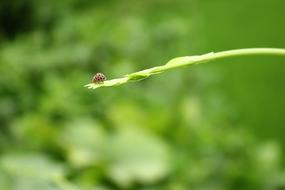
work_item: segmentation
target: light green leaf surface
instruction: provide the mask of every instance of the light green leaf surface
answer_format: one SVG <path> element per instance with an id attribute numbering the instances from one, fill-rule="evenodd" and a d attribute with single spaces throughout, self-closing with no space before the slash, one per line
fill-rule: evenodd
<path id="1" fill-rule="evenodd" d="M 65 150 L 67 152 L 67 156 L 68 160 L 73 167 L 80 168 L 84 167 L 97 165 L 102 159 L 102 150 L 104 146 L 105 142 L 105 134 L 101 127 L 90 120 L 86 119 L 73 121 L 61 130 L 58 141 Z"/>
<path id="2" fill-rule="evenodd" d="M 108 165 L 107 172 L 108 176 L 117 184 L 122 187 L 128 187 L 132 185 L 137 182 L 147 184 L 156 182 L 164 177 L 168 174 L 169 166 L 168 160 L 169 158 L 167 146 L 162 142 L 148 134 L 137 130 L 130 129 L 126 130 L 123 130 L 110 139 L 108 155 L 110 160 Z"/>
<path id="3" fill-rule="evenodd" d="M 54 162 L 46 158 L 45 156 L 36 154 L 13 154 L 9 155 L 6 155 L 0 159 L 0 164 L 4 171 L 11 175 L 16 176 L 23 176 L 36 178 L 47 179 L 53 179 L 59 177 L 64 176 L 64 169 L 61 165 Z"/>

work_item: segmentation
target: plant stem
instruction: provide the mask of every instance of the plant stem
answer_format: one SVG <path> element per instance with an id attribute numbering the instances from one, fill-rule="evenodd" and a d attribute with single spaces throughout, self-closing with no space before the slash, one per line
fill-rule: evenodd
<path id="1" fill-rule="evenodd" d="M 164 65 L 155 67 L 140 71 L 129 74 L 122 78 L 115 79 L 106 81 L 100 84 L 92 83 L 84 85 L 89 88 L 94 89 L 101 87 L 114 86 L 120 85 L 132 81 L 138 81 L 146 78 L 152 75 L 161 73 L 168 70 L 185 66 L 188 66 L 205 62 L 231 57 L 241 56 L 254 55 L 268 55 L 281 56 L 285 56 L 285 49 L 277 48 L 250 48 L 246 49 L 242 49 L 232 50 L 223 51 L 215 53 L 213 52 L 202 55 L 194 56 L 188 56 L 175 58 L 171 60 Z"/>
<path id="2" fill-rule="evenodd" d="M 246 49 L 243 49 L 231 50 L 219 52 L 214 54 L 213 57 L 215 59 L 230 57 L 240 56 L 251 55 L 270 55 L 285 56 L 285 49 L 277 48 L 250 48 Z"/>
<path id="3" fill-rule="evenodd" d="M 246 49 L 242 49 L 232 50 L 223 51 L 215 53 L 213 52 L 206 54 L 198 56 L 196 60 L 192 60 L 186 61 L 180 64 L 174 64 L 173 67 L 162 69 L 163 71 L 183 66 L 188 66 L 193 64 L 197 64 L 220 59 L 231 57 L 243 56 L 252 55 L 268 55 L 285 56 L 285 49 L 277 48 L 250 48 Z M 193 57 L 197 57 L 195 56 L 188 56 L 189 58 Z M 176 59 L 178 58 L 174 58 L 174 60 Z"/>

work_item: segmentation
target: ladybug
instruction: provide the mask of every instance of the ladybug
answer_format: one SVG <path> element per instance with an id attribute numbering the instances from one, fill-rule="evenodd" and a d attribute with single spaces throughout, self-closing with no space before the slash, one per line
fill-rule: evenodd
<path id="1" fill-rule="evenodd" d="M 106 79 L 105 75 L 101 73 L 96 73 L 92 79 L 92 82 L 95 83 L 103 83 Z"/>

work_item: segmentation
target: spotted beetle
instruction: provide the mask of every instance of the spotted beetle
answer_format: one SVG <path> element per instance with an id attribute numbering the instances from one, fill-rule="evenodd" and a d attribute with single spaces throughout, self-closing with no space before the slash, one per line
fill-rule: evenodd
<path id="1" fill-rule="evenodd" d="M 106 79 L 105 75 L 101 73 L 96 73 L 92 79 L 92 83 L 103 83 Z"/>

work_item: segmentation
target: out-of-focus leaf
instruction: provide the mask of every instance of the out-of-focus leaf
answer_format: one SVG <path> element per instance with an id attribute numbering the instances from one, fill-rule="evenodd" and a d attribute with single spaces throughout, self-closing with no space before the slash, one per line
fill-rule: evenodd
<path id="1" fill-rule="evenodd" d="M 270 172 L 278 170 L 278 168 L 280 168 L 281 161 L 280 158 L 281 152 L 280 148 L 277 143 L 271 142 L 266 142 L 268 143 L 264 143 L 263 146 L 258 147 L 256 150 L 256 155 L 255 153 L 256 159 L 256 164 L 258 164 L 259 168 L 260 169 L 265 171 Z"/>
<path id="2" fill-rule="evenodd" d="M 60 188 L 55 184 L 49 181 L 37 178 L 23 177 L 17 177 L 13 184 L 13 190 L 63 190 Z M 42 172 L 44 172 L 43 170 Z"/>
<path id="3" fill-rule="evenodd" d="M 1 166 L 0 169 L 0 189 L 11 189 L 11 181 L 8 177 L 1 169 Z"/>
<path id="4" fill-rule="evenodd" d="M 123 130 L 109 139 L 109 162 L 107 167 L 107 171 L 108 175 L 114 182 L 123 187 L 127 187 L 132 185 L 133 183 L 137 182 L 146 184 L 156 182 L 166 177 L 169 171 L 169 167 L 168 158 L 169 160 L 168 150 L 165 144 L 152 136 L 151 136 L 144 132 L 131 129 L 127 130 Z"/>
<path id="5" fill-rule="evenodd" d="M 78 167 L 97 165 L 102 159 L 103 154 L 102 153 L 102 149 L 104 148 L 105 138 L 105 134 L 101 127 L 99 124 L 88 119 L 81 119 L 68 124 L 62 130 L 58 141 L 67 152 L 67 157 L 73 166 Z"/>
<path id="6" fill-rule="evenodd" d="M 0 160 L 0 165 L 4 172 L 12 176 L 19 177 L 31 177 L 37 179 L 42 179 L 49 180 L 60 177 L 64 176 L 65 172 L 65 170 L 63 166 L 58 163 L 54 162 L 46 157 L 48 156 L 37 154 L 18 154 L 14 153 L 16 154 L 7 154 L 3 156 Z"/>

